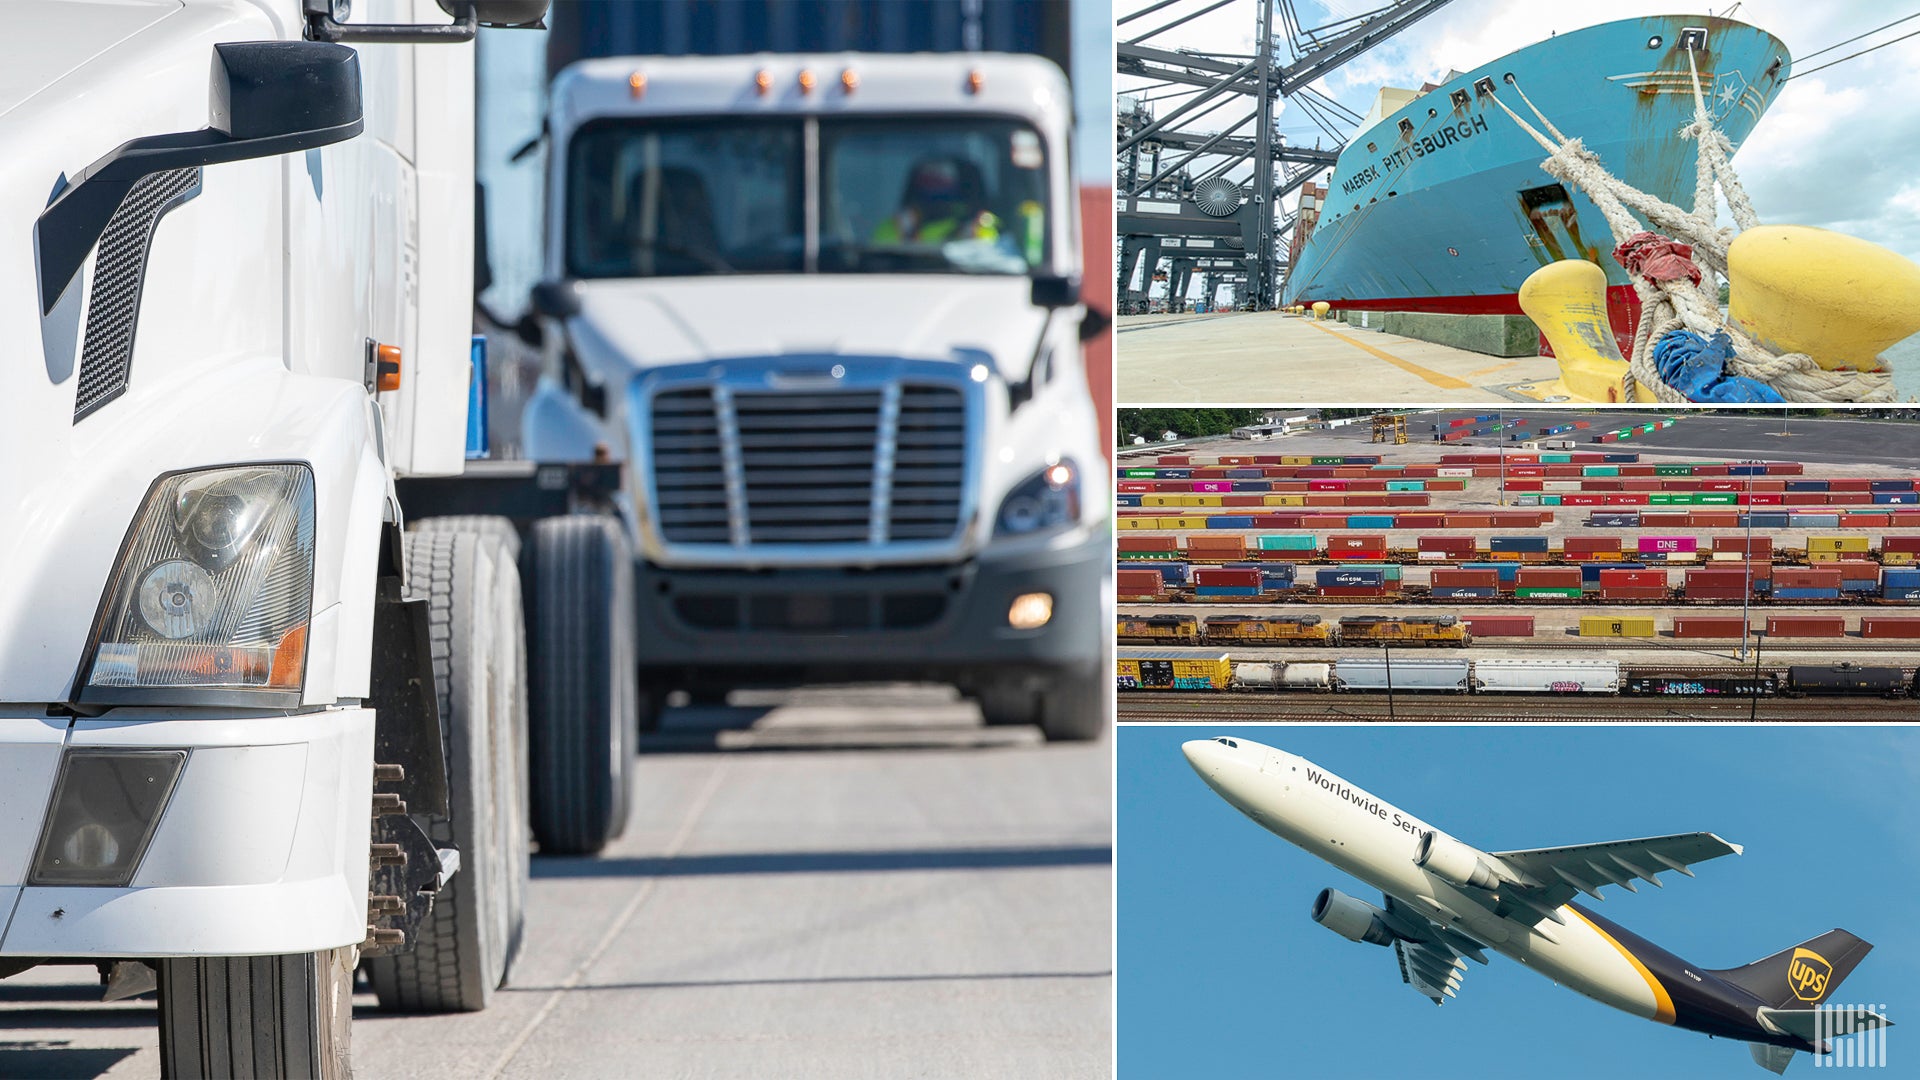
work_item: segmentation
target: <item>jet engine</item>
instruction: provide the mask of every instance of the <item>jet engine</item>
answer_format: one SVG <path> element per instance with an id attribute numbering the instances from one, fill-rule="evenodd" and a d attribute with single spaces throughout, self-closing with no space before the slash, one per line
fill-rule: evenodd
<path id="1" fill-rule="evenodd" d="M 1421 834 L 1415 858 L 1416 864 L 1455 886 L 1493 890 L 1499 888 L 1503 882 L 1502 876 L 1488 861 L 1489 857 L 1475 849 L 1437 831 L 1429 830 Z"/>
<path id="2" fill-rule="evenodd" d="M 1387 926 L 1384 911 L 1374 905 L 1347 895 L 1331 888 L 1325 888 L 1317 896 L 1312 906 L 1311 915 L 1314 921 L 1353 941 L 1386 946 L 1392 944 L 1396 936 Z"/>

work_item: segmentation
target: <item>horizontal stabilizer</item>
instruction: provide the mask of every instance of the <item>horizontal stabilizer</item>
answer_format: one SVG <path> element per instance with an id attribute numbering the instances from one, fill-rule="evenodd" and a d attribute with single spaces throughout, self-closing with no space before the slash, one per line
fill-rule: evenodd
<path id="1" fill-rule="evenodd" d="M 1791 1063 L 1796 1051 L 1790 1048 L 1758 1043 L 1750 1043 L 1749 1048 L 1755 1062 L 1761 1066 L 1776 1074 L 1783 1074 Z"/>
<path id="2" fill-rule="evenodd" d="M 1892 1022 L 1866 1006 L 1831 1006 L 1818 1009 L 1779 1009 L 1762 1006 L 1756 1012 L 1762 1025 L 1778 1033 L 1795 1035 L 1817 1046 L 1827 1039 L 1892 1026 Z"/>

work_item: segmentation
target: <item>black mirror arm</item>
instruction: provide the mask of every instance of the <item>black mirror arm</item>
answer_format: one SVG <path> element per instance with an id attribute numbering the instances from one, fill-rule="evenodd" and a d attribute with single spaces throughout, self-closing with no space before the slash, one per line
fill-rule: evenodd
<path id="1" fill-rule="evenodd" d="M 132 139 L 87 167 L 39 217 L 36 223 L 42 312 L 49 313 L 81 267 L 119 205 L 140 179 L 153 173 L 302 151 L 352 138 L 361 132 L 365 120 L 358 118 L 333 127 L 251 138 L 235 138 L 213 128 Z"/>

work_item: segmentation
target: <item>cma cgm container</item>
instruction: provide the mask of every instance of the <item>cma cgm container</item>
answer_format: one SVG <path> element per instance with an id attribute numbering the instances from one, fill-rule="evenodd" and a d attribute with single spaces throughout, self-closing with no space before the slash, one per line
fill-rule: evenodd
<path id="1" fill-rule="evenodd" d="M 1882 596 L 1886 600 L 1909 601 L 1920 600 L 1920 569 L 1888 567 L 1883 571 Z"/>
<path id="2" fill-rule="evenodd" d="M 1396 659 L 1339 659 L 1335 665 L 1336 689 L 1351 690 L 1410 692 L 1417 691 L 1468 692 L 1471 666 L 1467 660 Z"/>
<path id="3" fill-rule="evenodd" d="M 1546 693 L 1616 693 L 1620 685 L 1620 664 L 1613 660 L 1503 659 L 1486 659 L 1475 662 L 1475 689 L 1484 692 Z"/>

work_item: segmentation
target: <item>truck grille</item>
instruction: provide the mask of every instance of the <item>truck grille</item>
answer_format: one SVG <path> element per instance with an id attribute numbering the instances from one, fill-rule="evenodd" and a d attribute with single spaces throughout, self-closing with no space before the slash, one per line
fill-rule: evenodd
<path id="1" fill-rule="evenodd" d="M 742 391 L 719 385 L 662 390 L 652 398 L 653 511 L 663 540 L 679 544 L 776 545 L 880 545 L 901 541 L 940 541 L 960 530 L 966 462 L 966 402 L 961 388 L 930 383 L 895 382 L 871 388 L 796 392 Z"/>

